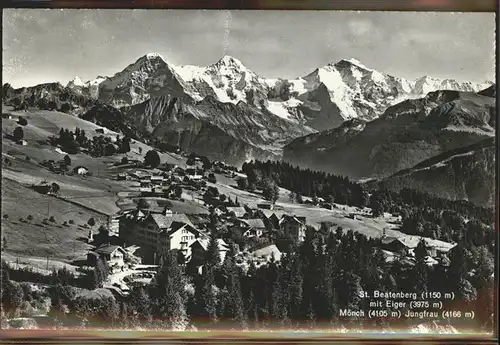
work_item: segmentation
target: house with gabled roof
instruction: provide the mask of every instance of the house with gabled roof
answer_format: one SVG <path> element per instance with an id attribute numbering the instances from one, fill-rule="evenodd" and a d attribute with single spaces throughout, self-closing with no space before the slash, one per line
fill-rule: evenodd
<path id="1" fill-rule="evenodd" d="M 127 253 L 121 246 L 105 244 L 89 252 L 87 256 L 87 260 L 90 265 L 95 265 L 98 258 L 102 259 L 103 261 L 107 263 L 108 267 L 111 271 L 119 270 L 125 267 L 125 261 L 124 259 Z"/>
<path id="2" fill-rule="evenodd" d="M 160 265 L 162 256 L 167 252 L 173 250 L 181 251 L 187 261 L 191 260 L 191 245 L 197 240 L 206 238 L 206 234 L 195 228 L 188 218 L 185 218 L 172 221 L 168 227 L 160 231 L 158 235 L 157 250 L 160 260 Z"/>
<path id="3" fill-rule="evenodd" d="M 282 231 L 288 236 L 292 238 L 297 242 L 303 242 L 305 238 L 306 232 L 306 221 L 305 217 L 300 217 L 292 215 L 283 215 L 279 222 L 279 226 Z"/>
<path id="4" fill-rule="evenodd" d="M 267 261 L 271 261 L 272 257 L 275 261 L 280 261 L 281 259 L 282 254 L 280 250 L 276 247 L 277 246 L 273 244 L 253 251 L 251 253 L 254 257 Z"/>
<path id="5" fill-rule="evenodd" d="M 279 229 L 280 227 L 280 218 L 275 214 L 277 213 L 272 213 L 268 218 L 268 222 L 270 223 L 273 229 Z"/>
<path id="6" fill-rule="evenodd" d="M 265 223 L 260 219 L 257 218 L 253 219 L 239 219 L 235 221 L 236 231 L 240 231 L 244 237 L 250 238 L 257 237 L 261 237 L 266 230 Z"/>

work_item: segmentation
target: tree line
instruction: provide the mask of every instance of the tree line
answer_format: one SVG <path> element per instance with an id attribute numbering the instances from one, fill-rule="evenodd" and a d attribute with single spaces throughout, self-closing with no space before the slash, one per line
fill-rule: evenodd
<path id="1" fill-rule="evenodd" d="M 76 127 L 74 132 L 64 128 L 61 128 L 57 137 L 52 137 L 49 139 L 53 145 L 60 145 L 64 151 L 70 154 L 76 154 L 83 148 L 89 149 L 89 154 L 95 157 L 106 156 L 111 156 L 118 153 L 125 153 L 130 151 L 130 145 L 131 139 L 128 137 L 121 138 L 118 134 L 114 143 L 110 137 L 101 135 L 90 138 L 84 130 Z"/>
<path id="2" fill-rule="evenodd" d="M 429 194 L 406 188 L 398 192 L 393 192 L 386 190 L 372 190 L 370 194 L 363 184 L 351 181 L 346 177 L 333 175 L 308 169 L 303 169 L 286 163 L 270 161 L 264 162 L 253 161 L 243 164 L 241 171 L 247 175 L 247 179 L 238 179 L 238 186 L 243 189 L 253 190 L 258 186 L 263 188 L 263 194 L 271 201 L 277 200 L 277 186 L 291 190 L 290 199 L 297 202 L 302 202 L 302 196 L 311 197 L 316 205 L 318 197 L 324 198 L 326 202 L 331 202 L 359 207 L 370 207 L 375 218 L 387 212 L 402 217 L 403 225 L 401 229 L 404 233 L 457 242 L 469 232 L 469 238 L 481 243 L 492 243 L 494 216 L 494 209 L 475 205 L 465 200 L 450 200 L 433 196 Z"/>
<path id="3" fill-rule="evenodd" d="M 428 266 L 426 262 L 427 250 L 425 242 L 421 241 L 415 250 L 415 261 L 411 263 L 401 256 L 389 263 L 380 248 L 380 240 L 368 238 L 358 233 L 338 228 L 334 231 L 309 230 L 304 242 L 277 261 L 271 258 L 268 264 L 257 266 L 252 262 L 243 265 L 236 262 L 234 245 L 223 262 L 219 254 L 217 240 L 213 235 L 208 245 L 201 274 L 185 265 L 175 251 L 168 252 L 156 277 L 147 286 L 134 288 L 130 296 L 123 299 L 104 300 L 99 303 L 73 297 L 68 279 L 60 279 L 50 287 L 51 313 L 61 319 L 76 315 L 95 326 L 124 327 L 154 327 L 174 329 L 185 329 L 193 325 L 198 329 L 244 329 L 334 327 L 348 326 L 365 327 L 387 325 L 388 320 L 380 319 L 376 322 L 363 317 L 341 317 L 340 310 L 367 310 L 371 299 L 362 297 L 363 291 L 400 291 L 420 293 L 424 291 L 453 292 L 456 298 L 445 306 L 476 311 L 475 321 L 485 328 L 492 327 L 494 256 L 484 245 L 476 246 L 462 241 L 450 251 L 448 260 L 441 260 L 439 264 Z M 2 305 L 6 310 L 22 303 L 21 293 L 3 273 L 2 278 L 7 287 L 2 290 Z M 95 278 L 101 274 L 97 268 L 93 271 Z M 392 328 L 397 326 L 391 321 Z"/>

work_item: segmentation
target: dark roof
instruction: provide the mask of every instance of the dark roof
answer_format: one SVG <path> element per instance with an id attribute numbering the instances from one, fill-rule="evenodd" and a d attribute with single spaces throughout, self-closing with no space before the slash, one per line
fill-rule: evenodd
<path id="1" fill-rule="evenodd" d="M 258 219 L 251 219 L 239 220 L 243 223 L 247 224 L 249 227 L 254 228 L 265 228 L 265 224 L 264 223 L 262 220 L 257 218 Z"/>
<path id="2" fill-rule="evenodd" d="M 178 230 L 185 229 L 190 231 L 191 232 L 196 234 L 196 235 L 200 233 L 195 227 L 190 224 L 183 222 L 173 221 L 168 230 L 168 235 L 170 235 L 178 231 Z"/>
<path id="3" fill-rule="evenodd" d="M 94 250 L 95 253 L 109 255 L 113 253 L 114 251 L 119 250 L 125 252 L 124 249 L 119 246 L 115 245 L 104 245 Z"/>
<path id="4" fill-rule="evenodd" d="M 280 223 L 285 222 L 295 222 L 300 224 L 305 225 L 305 217 L 300 217 L 288 215 L 283 215 L 280 221 Z"/>
<path id="5" fill-rule="evenodd" d="M 150 214 L 147 219 L 151 218 L 153 221 L 160 229 L 164 229 L 169 227 L 172 221 L 172 219 L 169 215 L 168 217 L 162 214 L 158 214 L 154 213 L 156 214 Z"/>

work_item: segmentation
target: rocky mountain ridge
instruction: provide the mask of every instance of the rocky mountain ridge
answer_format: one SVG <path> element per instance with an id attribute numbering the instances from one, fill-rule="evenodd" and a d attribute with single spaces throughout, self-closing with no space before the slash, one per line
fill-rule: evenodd
<path id="1" fill-rule="evenodd" d="M 496 182 L 495 178 L 496 154 L 494 138 L 489 138 L 472 145 L 451 150 L 421 162 L 410 169 L 406 169 L 380 181 L 373 181 L 368 183 L 369 186 L 396 191 L 406 188 L 411 188 L 443 198 L 455 200 L 467 200 L 477 205 L 491 207 L 495 205 L 494 194 Z"/>
<path id="2" fill-rule="evenodd" d="M 423 98 L 405 101 L 390 107 L 378 118 L 369 122 L 350 121 L 335 129 L 312 134 L 294 140 L 284 148 L 284 160 L 300 166 L 348 176 L 355 179 L 360 179 L 377 177 L 381 178 L 389 176 L 401 170 L 410 168 L 422 161 L 450 150 L 474 144 L 484 139 L 495 137 L 496 113 L 495 98 L 472 92 L 435 91 Z"/>
<path id="3" fill-rule="evenodd" d="M 306 76 L 293 79 L 270 79 L 261 77 L 249 69 L 239 60 L 230 56 L 225 56 L 215 63 L 206 67 L 187 65 L 175 65 L 168 63 L 159 53 L 151 53 L 143 56 L 120 72 L 103 80 L 99 77 L 91 84 L 94 91 L 86 93 L 96 96 L 95 88 L 98 84 L 97 99 L 118 107 L 138 104 L 152 97 L 168 94 L 195 102 L 210 96 L 223 103 L 236 103 L 243 102 L 261 111 L 265 111 L 293 122 L 306 125 L 319 131 L 337 127 L 346 120 L 356 118 L 363 120 L 371 120 L 383 113 L 387 107 L 404 99 L 422 97 L 428 92 L 442 89 L 475 92 L 485 88 L 490 85 L 427 77 L 423 77 L 412 81 L 382 73 L 367 67 L 356 59 L 346 59 L 318 68 Z M 87 90 L 80 85 L 82 81 L 68 83 L 69 88 Z"/>

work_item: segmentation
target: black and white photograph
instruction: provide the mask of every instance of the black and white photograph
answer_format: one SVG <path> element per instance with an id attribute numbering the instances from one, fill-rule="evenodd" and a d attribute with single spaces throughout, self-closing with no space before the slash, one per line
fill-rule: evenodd
<path id="1" fill-rule="evenodd" d="M 1 224 L 1 329 L 6 330 L 96 330 L 164 332 L 292 332 L 342 334 L 462 334 L 493 335 L 496 317 L 495 259 L 497 231 L 495 227 L 496 157 L 495 13 L 434 12 L 87 9 L 3 9 Z"/>

